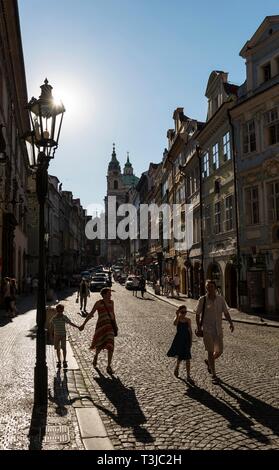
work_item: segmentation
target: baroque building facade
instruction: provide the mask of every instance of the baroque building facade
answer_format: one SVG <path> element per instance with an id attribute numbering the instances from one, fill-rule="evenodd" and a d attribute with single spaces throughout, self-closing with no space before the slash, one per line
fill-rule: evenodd
<path id="1" fill-rule="evenodd" d="M 26 272 L 27 242 L 27 226 L 26 222 L 27 212 L 27 200 L 28 158 L 24 144 L 21 137 L 29 128 L 29 119 L 26 107 L 27 101 L 27 92 L 23 54 L 17 2 L 13 0 L 8 2 L 1 0 L 0 5 L 0 270 L 1 280 L 6 276 L 12 276 L 17 279 L 19 291 L 21 289 Z"/>
<path id="2" fill-rule="evenodd" d="M 240 224 L 240 256 L 238 261 L 241 269 L 241 285 L 240 293 L 241 307 L 246 310 L 273 312 L 279 312 L 279 15 L 266 17 L 255 33 L 242 49 L 240 54 L 246 61 L 246 80 L 239 90 L 238 103 L 230 111 L 235 131 L 235 138 L 237 169 L 238 205 Z"/>

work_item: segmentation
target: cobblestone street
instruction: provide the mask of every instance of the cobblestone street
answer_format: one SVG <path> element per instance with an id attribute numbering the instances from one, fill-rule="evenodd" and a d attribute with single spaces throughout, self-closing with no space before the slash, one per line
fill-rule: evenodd
<path id="1" fill-rule="evenodd" d="M 36 351 L 36 312 L 33 308 L 33 298 L 25 298 L 19 307 L 21 314 L 14 318 L 12 322 L 8 322 L 2 317 L 0 323 L 1 380 L 0 385 L 0 450 L 19 450 L 38 449 L 51 450 L 55 449 L 72 450 L 84 449 L 79 434 L 77 422 L 74 411 L 69 405 L 68 391 L 73 372 L 58 374 L 56 368 L 56 360 L 52 346 L 46 346 L 48 371 L 49 397 L 48 413 L 43 413 L 39 423 L 40 431 L 38 435 L 39 428 L 31 430 L 31 419 L 33 410 L 34 390 L 34 370 Z M 46 425 L 50 428 L 58 424 L 68 430 L 69 434 L 65 444 L 57 445 L 57 439 L 52 442 L 41 433 L 46 431 Z"/>
<path id="2" fill-rule="evenodd" d="M 175 360 L 168 358 L 166 354 L 175 333 L 173 322 L 175 308 L 148 295 L 146 299 L 136 298 L 122 286 L 113 284 L 114 298 L 119 328 L 113 363 L 115 374 L 112 378 L 106 372 L 106 353 L 102 352 L 99 357 L 99 370 L 94 370 L 92 366 L 92 352 L 88 349 L 96 322 L 96 317 L 87 324 L 83 333 L 71 327 L 70 337 L 75 356 L 90 387 L 91 395 L 105 425 L 108 435 L 116 449 L 279 449 L 279 409 L 278 392 L 279 378 L 278 329 L 237 323 L 233 335 L 229 331 L 228 324 L 224 323 L 225 352 L 217 363 L 217 374 L 221 377 L 220 385 L 213 385 L 204 364 L 204 352 L 202 340 L 194 337 L 192 353 L 192 374 L 196 385 L 189 387 L 185 382 L 186 372 L 181 369 L 180 379 L 176 379 L 173 374 Z M 64 302 L 67 311 L 75 322 L 82 323 L 74 295 Z M 100 294 L 93 293 L 90 298 L 88 311 Z M 194 314 L 190 316 L 194 327 Z"/>
<path id="3" fill-rule="evenodd" d="M 235 333 L 229 333 L 228 323 L 224 322 L 225 338 L 225 353 L 217 364 L 217 372 L 221 379 L 220 385 L 213 385 L 204 364 L 204 352 L 202 340 L 194 337 L 192 353 L 192 375 L 196 384 L 190 387 L 185 383 L 186 373 L 182 368 L 179 380 L 173 374 L 175 359 L 168 358 L 166 354 L 175 333 L 173 322 L 175 308 L 149 295 L 144 300 L 135 297 L 118 284 L 114 284 L 114 297 L 119 328 L 113 363 L 115 374 L 112 378 L 106 372 L 106 353 L 102 352 L 99 357 L 99 370 L 92 367 L 92 353 L 88 348 L 96 325 L 96 316 L 87 325 L 82 333 L 70 326 L 68 332 L 77 364 L 66 373 L 57 374 L 53 346 L 47 346 L 47 359 L 50 396 L 47 414 L 39 426 L 46 434 L 39 437 L 31 423 L 33 404 L 33 389 L 35 354 L 35 311 L 27 298 L 20 309 L 21 314 L 11 322 L 7 322 L 2 318 L 0 328 L 0 349 L 2 356 L 0 395 L 0 449 L 18 450 L 23 449 L 45 449 L 81 450 L 87 447 L 85 438 L 82 443 L 81 428 L 74 407 L 79 415 L 93 415 L 95 411 L 87 406 L 95 406 L 99 412 L 106 429 L 107 435 L 115 449 L 150 449 L 279 449 L 278 356 L 278 328 L 240 323 L 235 323 Z M 74 293 L 63 300 L 67 313 L 75 323 L 81 324 L 83 319 L 80 315 Z M 59 431 L 54 431 L 55 427 L 66 430 L 68 437 L 64 442 L 59 442 Z M 95 293 L 90 296 L 88 310 L 100 296 Z M 194 314 L 189 316 L 194 323 Z"/>

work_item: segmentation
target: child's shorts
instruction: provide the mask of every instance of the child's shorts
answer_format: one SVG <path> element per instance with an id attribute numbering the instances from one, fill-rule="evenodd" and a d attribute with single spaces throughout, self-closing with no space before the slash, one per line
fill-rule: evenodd
<path id="1" fill-rule="evenodd" d="M 54 348 L 57 350 L 61 348 L 62 349 L 66 349 L 66 335 L 55 335 L 54 333 Z"/>

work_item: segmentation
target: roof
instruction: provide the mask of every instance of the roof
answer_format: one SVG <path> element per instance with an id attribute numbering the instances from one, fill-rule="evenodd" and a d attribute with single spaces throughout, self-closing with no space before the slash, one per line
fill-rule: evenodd
<path id="1" fill-rule="evenodd" d="M 223 83 L 225 92 L 229 95 L 233 94 L 237 96 L 238 91 L 239 87 L 240 86 L 229 83 Z"/>
<path id="2" fill-rule="evenodd" d="M 136 186 L 137 182 L 138 184 L 139 178 L 137 176 L 133 175 L 122 175 L 122 180 L 124 185 L 129 187 Z"/>

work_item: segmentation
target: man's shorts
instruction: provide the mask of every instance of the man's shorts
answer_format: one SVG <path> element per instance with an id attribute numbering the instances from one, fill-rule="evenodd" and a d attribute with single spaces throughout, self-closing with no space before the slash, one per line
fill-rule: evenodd
<path id="1" fill-rule="evenodd" d="M 204 331 L 203 339 L 206 351 L 213 353 L 214 352 L 222 353 L 223 351 L 223 334 L 219 335 L 215 332 L 208 332 Z"/>
<path id="2" fill-rule="evenodd" d="M 54 347 L 56 350 L 61 349 L 66 349 L 66 335 L 60 336 L 62 335 L 55 335 L 54 333 Z"/>

